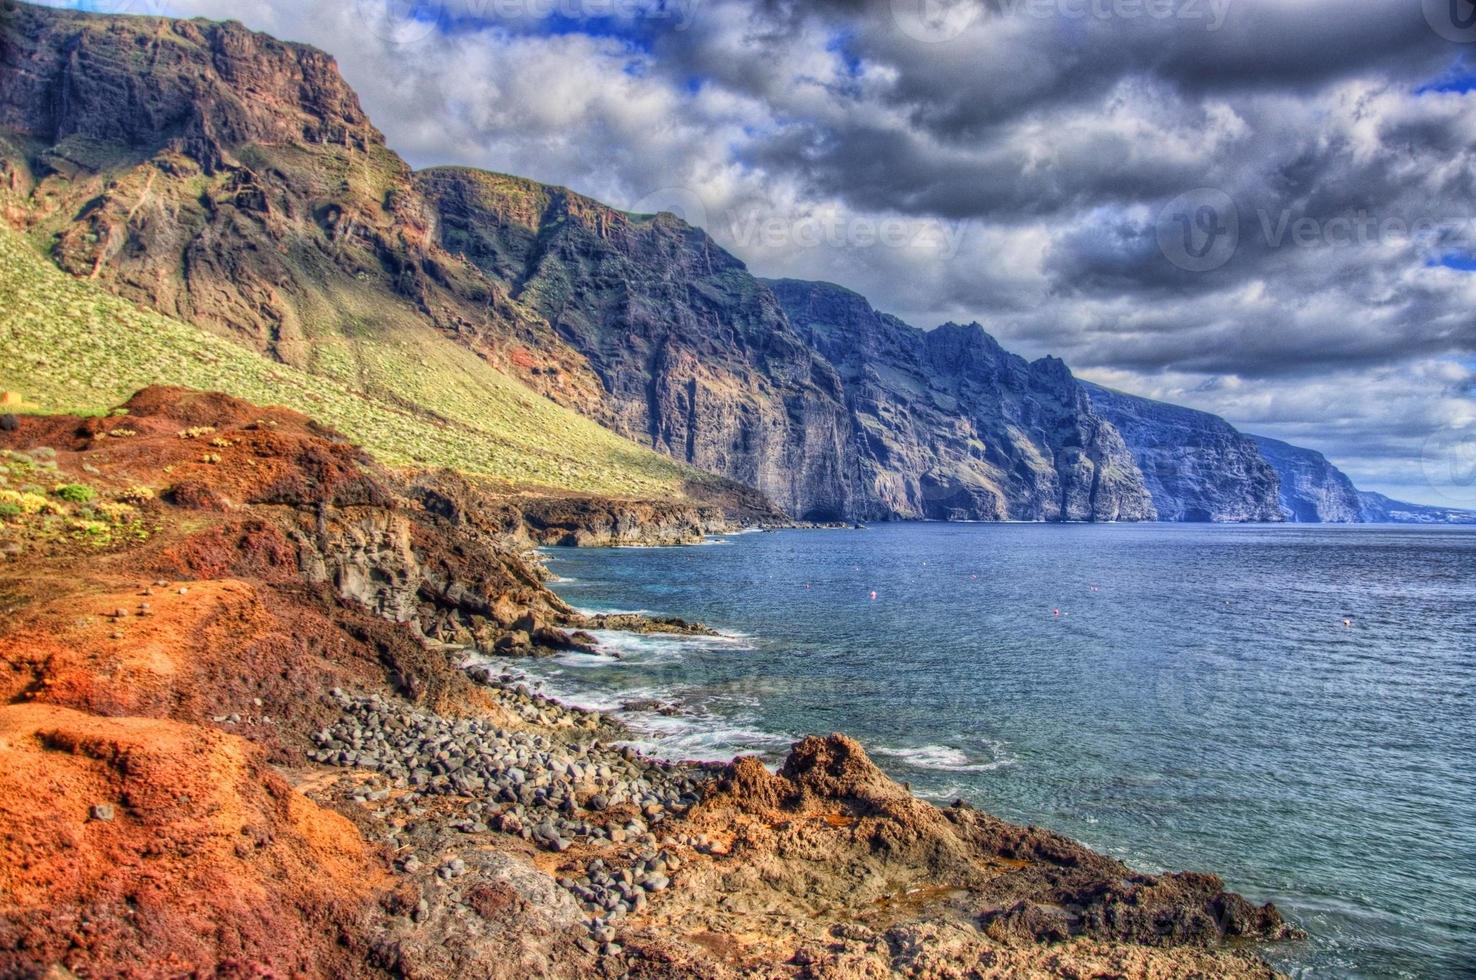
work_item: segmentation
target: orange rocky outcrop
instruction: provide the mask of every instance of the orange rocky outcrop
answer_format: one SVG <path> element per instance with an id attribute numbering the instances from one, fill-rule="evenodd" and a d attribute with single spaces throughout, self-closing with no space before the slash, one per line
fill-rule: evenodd
<path id="1" fill-rule="evenodd" d="M 914 798 L 843 736 L 803 740 L 776 774 L 749 758 L 725 767 L 661 763 L 619 747 L 619 725 L 529 693 L 507 654 L 557 646 L 599 654 L 579 628 L 596 625 L 553 596 L 519 546 L 516 506 L 451 473 L 393 473 L 301 415 L 180 389 L 147 389 L 110 418 L 22 418 L 0 433 L 0 461 L 18 504 L 0 518 L 0 961 L 2 976 L 461 976 L 1270 976 L 1263 962 L 1223 942 L 1289 934 L 1273 907 L 1255 908 L 1208 875 L 1143 875 L 1048 831 L 1010 825 L 962 805 L 939 809 Z M 628 617 L 598 621 L 603 627 L 695 631 L 702 627 Z"/>
<path id="2" fill-rule="evenodd" d="M 267 765 L 262 751 L 241 738 L 208 728 L 152 718 L 108 718 L 34 703 L 0 709 L 0 975 L 26 976 L 58 964 L 80 975 L 348 975 L 359 971 L 356 926 L 385 875 L 351 823 L 296 793 Z"/>

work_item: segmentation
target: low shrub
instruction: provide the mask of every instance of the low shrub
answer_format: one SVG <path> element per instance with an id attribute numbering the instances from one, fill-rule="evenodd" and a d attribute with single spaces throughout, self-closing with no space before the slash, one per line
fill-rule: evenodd
<path id="1" fill-rule="evenodd" d="M 83 519 L 74 519 L 68 522 L 67 526 L 80 537 L 100 543 L 104 543 L 111 540 L 112 529 L 109 524 L 102 521 Z"/>
<path id="2" fill-rule="evenodd" d="M 76 504 L 84 504 L 93 500 L 96 496 L 96 491 L 92 488 L 82 484 L 71 483 L 67 484 L 60 484 L 53 488 L 54 495 L 68 502 Z"/>
<path id="3" fill-rule="evenodd" d="M 112 525 L 122 525 L 131 523 L 137 519 L 137 511 L 131 506 L 125 503 L 109 502 L 99 503 L 93 510 L 96 516 Z"/>
<path id="4" fill-rule="evenodd" d="M 136 506 L 152 501 L 156 495 L 152 488 L 136 484 L 116 493 L 114 498 L 119 502 Z"/>
<path id="5" fill-rule="evenodd" d="M 17 516 L 26 516 L 42 514 L 58 514 L 62 512 L 62 507 L 41 494 L 24 490 L 18 491 L 0 489 L 0 505 L 12 504 L 17 510 Z"/>

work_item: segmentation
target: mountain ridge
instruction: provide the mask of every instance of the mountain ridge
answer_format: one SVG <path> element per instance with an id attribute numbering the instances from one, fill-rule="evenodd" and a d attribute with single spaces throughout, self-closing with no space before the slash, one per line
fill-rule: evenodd
<path id="1" fill-rule="evenodd" d="M 765 279 L 795 326 L 840 372 L 854 426 L 861 434 L 854 459 L 856 482 L 872 489 L 877 501 L 894 512 L 933 519 L 989 519 L 1140 520 L 1153 518 L 1152 506 L 1115 430 L 1094 416 L 1064 362 L 1047 357 L 1031 363 L 1007 351 L 978 324 L 947 324 L 927 332 L 874 309 L 861 295 L 833 284 Z M 1028 507 L 1008 509 L 1010 500 L 1024 500 Z"/>
<path id="2" fill-rule="evenodd" d="M 834 368 L 798 338 L 772 293 L 703 232 L 668 215 L 634 216 L 565 190 L 464 168 L 414 171 L 389 149 L 325 54 L 248 31 L 239 24 L 65 14 L 17 3 L 5 26 L 6 70 L 0 78 L 0 118 L 6 137 L 7 216 L 71 274 L 95 279 L 111 292 L 235 339 L 278 361 L 318 372 L 358 336 L 392 336 L 429 324 L 540 393 L 652 449 L 764 491 L 793 516 L 818 519 L 925 516 L 925 509 L 897 506 L 851 465 L 869 436 L 856 424 Z M 978 519 L 1127 519 L 1148 514 L 1142 502 L 1096 491 L 1101 478 L 1131 484 L 1131 474 L 1100 445 L 1108 430 L 1074 394 L 1057 392 L 1003 413 L 1033 424 L 1011 434 L 1006 470 L 976 474 L 960 456 L 937 483 L 952 500 L 944 516 Z"/>
<path id="3" fill-rule="evenodd" d="M 1286 521 L 1298 523 L 1362 523 L 1364 511 L 1356 489 L 1350 479 L 1321 453 L 1262 436 L 1249 435 L 1263 456 L 1277 472 L 1280 479 L 1279 502 Z"/>
<path id="4" fill-rule="evenodd" d="M 1127 520 L 1274 521 L 1322 512 L 1287 503 L 1296 468 L 1278 471 L 1254 442 L 1217 417 L 1079 383 L 1058 358 L 1029 362 L 1005 350 L 977 324 L 920 330 L 873 309 L 862 295 L 831 284 L 759 279 L 702 231 L 669 214 L 629 214 L 566 188 L 465 167 L 412 168 L 390 149 L 327 54 L 224 22 L 87 14 L 16 4 L 7 7 L 0 67 L 0 205 L 6 218 L 65 270 L 130 300 L 231 338 L 278 362 L 332 378 L 363 371 L 365 338 L 389 344 L 435 331 L 539 394 L 651 450 L 766 493 L 791 516 L 810 519 Z M 379 373 L 373 380 L 392 399 L 413 399 L 441 378 L 411 380 Z"/>

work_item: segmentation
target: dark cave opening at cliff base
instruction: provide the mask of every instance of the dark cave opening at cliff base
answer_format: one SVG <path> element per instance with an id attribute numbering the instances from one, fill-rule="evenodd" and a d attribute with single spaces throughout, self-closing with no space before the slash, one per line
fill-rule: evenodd
<path id="1" fill-rule="evenodd" d="M 838 507 L 817 507 L 804 511 L 798 519 L 803 522 L 818 524 L 848 523 L 848 518 L 842 509 Z"/>

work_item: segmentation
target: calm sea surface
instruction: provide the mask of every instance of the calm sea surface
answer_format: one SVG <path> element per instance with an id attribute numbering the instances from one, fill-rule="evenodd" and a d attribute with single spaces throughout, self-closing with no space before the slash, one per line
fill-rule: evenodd
<path id="1" fill-rule="evenodd" d="M 1303 976 L 1471 976 L 1476 970 L 1476 531 L 1451 529 L 1343 527 L 1090 526 L 912 524 L 853 531 L 800 531 L 735 535 L 698 548 L 548 552 L 558 591 L 581 609 L 649 611 L 700 620 L 726 632 L 716 641 L 602 636 L 621 661 L 570 655 L 527 668 L 550 691 L 591 707 L 636 706 L 624 716 L 672 755 L 717 759 L 748 751 L 777 762 L 790 741 L 809 733 L 844 731 L 861 739 L 879 765 L 923 795 L 942 800 L 962 797 L 1003 817 L 1056 829 L 1145 870 L 1211 869 L 1254 900 L 1273 900 L 1313 938 L 1267 951 L 1277 966 Z M 663 715 L 648 698 L 681 710 Z"/>

